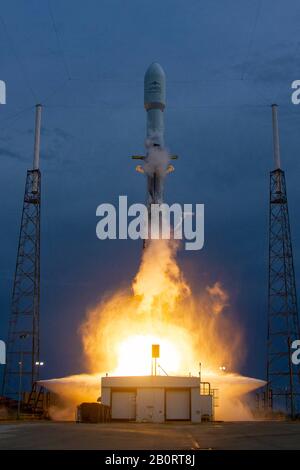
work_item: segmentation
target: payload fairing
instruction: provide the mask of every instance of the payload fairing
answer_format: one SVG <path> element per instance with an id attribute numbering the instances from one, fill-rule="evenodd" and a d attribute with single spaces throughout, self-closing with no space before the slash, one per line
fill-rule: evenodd
<path id="1" fill-rule="evenodd" d="M 164 147 L 164 117 L 163 113 L 165 108 L 166 85 L 165 84 L 165 74 L 161 66 L 157 63 L 152 63 L 146 71 L 144 79 L 144 106 L 147 112 L 147 136 L 146 145 L 160 147 Z"/>

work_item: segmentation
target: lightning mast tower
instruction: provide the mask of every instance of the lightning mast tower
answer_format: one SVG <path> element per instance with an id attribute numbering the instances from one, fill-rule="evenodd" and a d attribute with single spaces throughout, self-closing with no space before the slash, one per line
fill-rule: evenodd
<path id="1" fill-rule="evenodd" d="M 293 341 L 300 338 L 297 299 L 291 235 L 290 228 L 286 187 L 285 174 L 281 167 L 279 137 L 277 114 L 277 104 L 272 104 L 273 140 L 275 169 L 270 172 L 269 231 L 269 271 L 268 294 L 268 328 L 267 345 L 268 349 L 267 370 L 267 408 L 275 410 L 285 410 L 293 419 L 300 410 L 300 377 L 298 368 L 292 363 L 291 356 L 293 351 L 291 347 Z"/>
<path id="2" fill-rule="evenodd" d="M 39 324 L 40 302 L 40 220 L 41 198 L 41 175 L 39 167 L 40 141 L 41 117 L 42 105 L 36 105 L 34 151 L 33 168 L 27 171 L 25 189 L 15 272 L 12 297 L 11 311 L 9 321 L 7 348 L 7 359 L 3 377 L 3 384 L 2 395 L 16 400 L 23 390 L 31 391 L 33 383 L 38 379 L 39 365 Z"/>

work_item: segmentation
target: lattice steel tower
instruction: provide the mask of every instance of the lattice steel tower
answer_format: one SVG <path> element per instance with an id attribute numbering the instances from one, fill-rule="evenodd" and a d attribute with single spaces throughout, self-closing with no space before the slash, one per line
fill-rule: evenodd
<path id="1" fill-rule="evenodd" d="M 269 271 L 268 294 L 268 334 L 267 389 L 267 396 L 268 408 L 285 411 L 293 418 L 300 412 L 300 381 L 299 368 L 292 363 L 291 356 L 293 351 L 291 347 L 293 341 L 300 338 L 297 300 L 292 245 L 289 218 L 285 176 L 280 164 L 280 153 L 277 114 L 277 105 L 272 105 L 273 138 L 275 169 L 270 172 L 269 236 Z"/>
<path id="2" fill-rule="evenodd" d="M 41 123 L 41 105 L 36 105 L 34 154 L 33 169 L 28 170 L 26 180 L 16 265 L 13 288 L 11 310 L 9 321 L 7 348 L 7 362 L 4 370 L 2 394 L 7 397 L 16 398 L 24 391 L 31 391 L 33 383 L 38 379 L 39 364 L 39 322 L 40 300 L 40 220 L 41 198 L 41 174 L 39 168 L 40 131 Z"/>

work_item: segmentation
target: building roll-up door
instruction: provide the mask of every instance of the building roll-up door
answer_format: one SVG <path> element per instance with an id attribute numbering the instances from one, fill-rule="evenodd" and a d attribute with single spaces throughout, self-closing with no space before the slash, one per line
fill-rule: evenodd
<path id="1" fill-rule="evenodd" d="M 191 412 L 190 408 L 191 404 L 190 389 L 183 389 L 177 390 L 166 390 L 166 420 L 191 420 Z"/>
<path id="2" fill-rule="evenodd" d="M 111 407 L 112 419 L 123 420 L 136 420 L 136 391 L 113 391 L 112 394 Z"/>

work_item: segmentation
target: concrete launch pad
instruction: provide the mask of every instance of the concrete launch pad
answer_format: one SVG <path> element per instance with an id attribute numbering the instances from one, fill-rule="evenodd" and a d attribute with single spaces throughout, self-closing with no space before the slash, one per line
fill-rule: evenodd
<path id="1" fill-rule="evenodd" d="M 197 424 L 181 424 L 177 423 L 167 424 L 114 423 L 104 424 L 88 424 L 41 422 L 33 423 L 0 423 L 0 449 L 66 449 L 99 450 L 103 449 L 120 450 L 167 450 L 208 449 L 216 450 L 229 449 L 269 450 L 284 449 L 300 449 L 300 422 L 236 422 Z"/>

